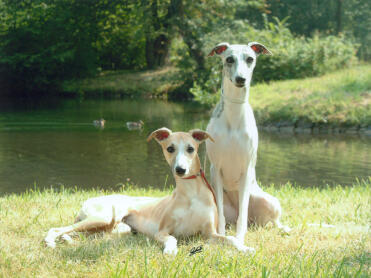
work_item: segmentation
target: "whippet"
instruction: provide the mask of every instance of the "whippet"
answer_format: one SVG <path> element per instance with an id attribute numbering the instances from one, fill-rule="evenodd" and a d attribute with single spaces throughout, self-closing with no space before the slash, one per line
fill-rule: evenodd
<path id="1" fill-rule="evenodd" d="M 272 222 L 279 227 L 288 231 L 287 227 L 282 226 L 279 220 L 281 212 L 281 208 L 278 199 L 263 191 L 256 182 L 255 172 L 258 144 L 258 134 L 253 111 L 248 101 L 249 95 L 250 83 L 257 58 L 261 54 L 271 55 L 270 51 L 263 45 L 255 41 L 246 45 L 230 45 L 226 43 L 220 43 L 210 52 L 209 56 L 218 55 L 223 61 L 223 74 L 220 100 L 215 109 L 207 127 L 207 132 L 215 139 L 215 143 L 206 142 L 207 153 L 211 164 L 211 171 L 212 183 L 215 189 L 219 217 L 218 226 L 218 232 L 224 236 L 225 233 L 225 215 L 228 222 L 237 222 L 236 238 L 243 243 L 249 221 L 262 225 Z M 223 215 L 223 198 L 225 202 Z"/>
<path id="2" fill-rule="evenodd" d="M 200 161 L 197 153 L 199 145 L 207 139 L 213 140 L 206 132 L 199 130 L 193 130 L 187 133 L 183 132 L 173 132 L 165 127 L 152 132 L 147 140 L 155 139 L 161 146 L 166 160 L 170 166 L 175 177 L 176 187 L 171 195 L 163 198 L 156 198 L 132 197 L 117 195 L 94 198 L 86 201 L 78 218 L 79 222 L 71 226 L 51 229 L 45 239 L 48 246 L 54 247 L 56 237 L 62 236 L 74 231 L 116 230 L 121 233 L 128 233 L 132 228 L 155 239 L 164 245 L 164 254 L 177 254 L 177 236 L 189 236 L 199 233 L 207 238 L 228 243 L 232 245 L 242 252 L 255 251 L 244 245 L 234 237 L 217 234 L 217 223 L 218 219 L 216 203 L 213 191 L 206 179 L 200 167 Z"/>

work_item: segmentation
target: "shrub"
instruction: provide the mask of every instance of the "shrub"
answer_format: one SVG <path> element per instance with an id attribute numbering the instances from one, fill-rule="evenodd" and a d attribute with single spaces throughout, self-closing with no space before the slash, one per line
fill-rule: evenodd
<path id="1" fill-rule="evenodd" d="M 275 23 L 271 22 L 266 22 L 264 28 L 259 30 L 252 27 L 244 21 L 237 21 L 231 26 L 222 30 L 218 30 L 210 34 L 206 35 L 203 39 L 204 46 L 203 50 L 206 56 L 214 46 L 222 41 L 226 41 L 230 43 L 246 44 L 251 41 L 257 41 L 263 44 L 273 52 L 273 56 L 261 56 L 254 71 L 253 83 L 274 80 L 279 80 L 301 78 L 320 75 L 330 71 L 349 66 L 356 61 L 356 51 L 358 46 L 343 37 L 314 35 L 312 38 L 296 37 L 292 34 L 285 24 L 285 20 L 281 21 L 276 19 Z M 212 104 L 217 101 L 218 96 L 210 95 L 218 92 L 221 84 L 220 63 L 219 59 L 208 59 L 205 72 L 199 79 L 193 82 L 193 86 L 190 91 L 197 101 L 206 104 Z M 182 68 L 182 61 L 179 61 L 179 67 Z"/>

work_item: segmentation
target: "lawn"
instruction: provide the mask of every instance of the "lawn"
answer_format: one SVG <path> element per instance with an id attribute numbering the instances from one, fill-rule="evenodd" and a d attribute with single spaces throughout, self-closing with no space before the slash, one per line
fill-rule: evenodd
<path id="1" fill-rule="evenodd" d="M 42 240 L 49 228 L 70 224 L 74 219 L 83 201 L 90 197 L 113 193 L 113 191 L 66 189 L 32 190 L 22 194 L 11 194 L 0 197 L 0 277 L 7 277 L 371 277 L 371 243 L 370 234 L 371 204 L 371 177 L 365 181 L 359 181 L 349 187 L 303 188 L 287 184 L 279 186 L 267 186 L 263 188 L 280 199 L 283 209 L 282 223 L 294 228 L 289 235 L 282 234 L 278 229 L 271 227 L 261 228 L 251 227 L 246 237 L 246 244 L 255 248 L 257 252 L 254 256 L 242 254 L 231 247 L 224 245 L 212 245 L 197 236 L 180 241 L 179 252 L 175 258 L 162 255 L 162 247 L 153 240 L 138 234 L 120 237 L 104 234 L 90 236 L 82 234 L 72 246 L 61 242 L 55 250 L 46 248 Z M 131 185 L 127 185 L 117 192 L 130 195 L 163 196 L 172 190 L 141 189 Z M 203 245 L 203 252 L 190 256 L 190 248 Z M 235 234 L 235 227 L 226 230 L 228 234 Z M 327 228 L 326 224 L 335 225 Z"/>

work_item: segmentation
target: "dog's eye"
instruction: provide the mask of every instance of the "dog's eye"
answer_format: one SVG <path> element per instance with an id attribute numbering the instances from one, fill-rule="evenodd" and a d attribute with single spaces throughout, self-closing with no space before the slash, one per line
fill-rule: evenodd
<path id="1" fill-rule="evenodd" d="M 246 60 L 247 63 L 251 63 L 255 60 L 251 57 L 248 57 Z"/>
<path id="2" fill-rule="evenodd" d="M 230 64 L 234 63 L 234 58 L 232 57 L 227 57 L 226 62 Z"/>
<path id="3" fill-rule="evenodd" d="M 194 149 L 192 146 L 188 146 L 187 151 L 189 153 L 193 153 Z"/>
<path id="4" fill-rule="evenodd" d="M 169 146 L 167 149 L 167 150 L 169 153 L 173 153 L 175 150 L 176 149 L 172 146 Z"/>

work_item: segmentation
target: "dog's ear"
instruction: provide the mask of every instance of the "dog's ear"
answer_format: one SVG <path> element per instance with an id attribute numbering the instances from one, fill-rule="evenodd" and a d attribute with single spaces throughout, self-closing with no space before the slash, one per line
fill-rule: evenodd
<path id="1" fill-rule="evenodd" d="M 229 45 L 229 43 L 224 42 L 222 43 L 221 43 L 214 47 L 210 53 L 209 52 L 208 57 L 214 56 L 215 53 L 219 55 L 223 53 L 224 51 L 228 49 Z"/>
<path id="2" fill-rule="evenodd" d="M 252 42 L 247 45 L 258 55 L 263 54 L 268 55 L 272 55 L 272 54 L 264 45 L 257 42 Z"/>
<path id="3" fill-rule="evenodd" d="M 171 130 L 165 127 L 158 129 L 152 132 L 147 139 L 147 142 L 151 141 L 154 137 L 159 143 L 162 141 L 168 138 L 172 132 Z"/>
<path id="4" fill-rule="evenodd" d="M 206 139 L 210 139 L 213 143 L 214 141 L 214 140 L 211 136 L 211 135 L 204 131 L 197 129 L 193 129 L 195 130 L 190 130 L 189 132 L 194 139 L 199 143 L 201 143 L 205 141 Z"/>

